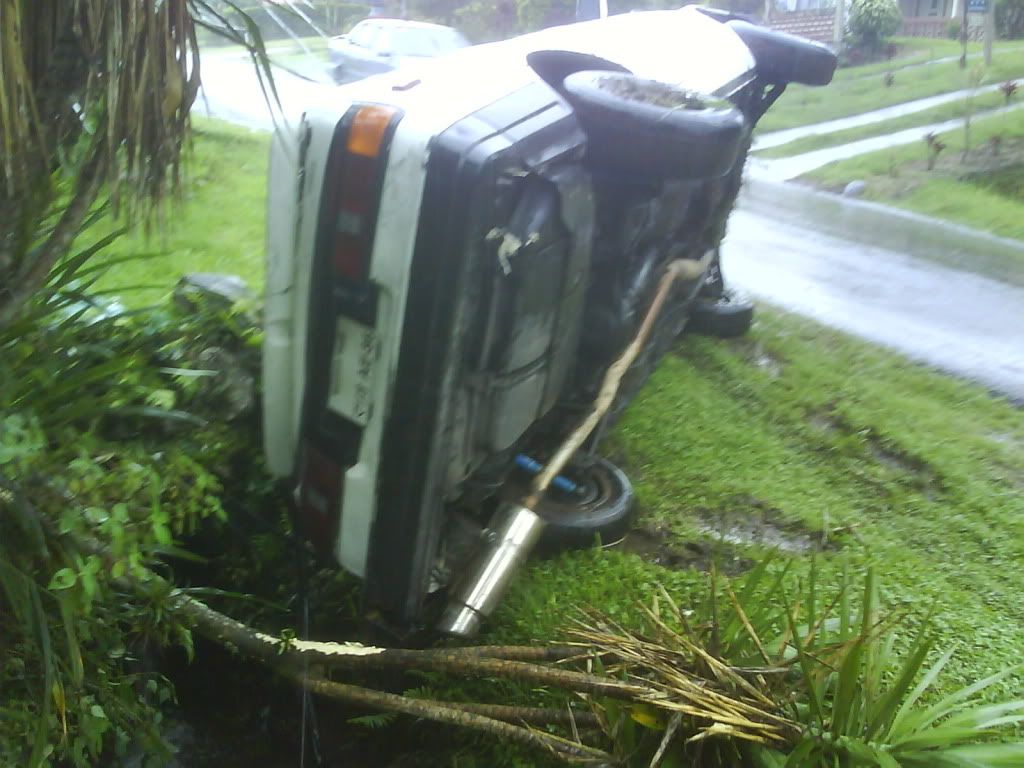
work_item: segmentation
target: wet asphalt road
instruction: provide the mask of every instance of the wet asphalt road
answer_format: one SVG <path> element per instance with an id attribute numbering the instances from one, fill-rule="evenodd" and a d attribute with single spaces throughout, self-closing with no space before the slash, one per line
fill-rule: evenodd
<path id="1" fill-rule="evenodd" d="M 723 266 L 729 281 L 764 301 L 905 353 L 908 357 L 980 383 L 1019 402 L 1024 402 L 1024 289 L 887 250 L 851 242 L 819 233 L 795 220 L 774 220 L 739 210 L 733 213 L 723 251 Z"/>
<path id="2" fill-rule="evenodd" d="M 724 247 L 723 263 L 728 279 L 764 301 L 905 353 L 908 357 L 980 383 L 994 391 L 1024 403 L 1024 289 L 883 249 L 869 247 L 816 232 L 813 223 L 793 219 L 780 220 L 739 210 L 734 213 Z M 273 124 L 249 63 L 243 58 L 229 59 L 210 56 L 203 63 L 204 95 L 197 104 L 197 111 L 256 128 L 270 129 Z M 331 87 L 281 72 L 275 78 L 287 114 L 298 114 L 304 103 L 329 95 Z"/>

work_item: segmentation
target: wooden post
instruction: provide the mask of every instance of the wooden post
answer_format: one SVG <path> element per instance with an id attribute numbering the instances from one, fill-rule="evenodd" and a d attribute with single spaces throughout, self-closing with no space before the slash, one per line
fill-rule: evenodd
<path id="1" fill-rule="evenodd" d="M 962 6 L 962 24 L 960 33 L 960 37 L 962 48 L 962 53 L 959 62 L 960 69 L 966 69 L 967 63 L 968 18 L 968 0 L 961 0 Z"/>
<path id="2" fill-rule="evenodd" d="M 995 0 L 987 0 L 987 5 L 984 20 L 984 42 L 983 46 L 984 56 L 984 61 L 986 66 L 991 66 L 992 60 L 992 55 L 993 41 L 995 37 Z"/>
<path id="3" fill-rule="evenodd" d="M 837 52 L 841 49 L 844 37 L 845 30 L 846 0 L 835 0 L 835 10 L 833 36 L 833 41 Z"/>

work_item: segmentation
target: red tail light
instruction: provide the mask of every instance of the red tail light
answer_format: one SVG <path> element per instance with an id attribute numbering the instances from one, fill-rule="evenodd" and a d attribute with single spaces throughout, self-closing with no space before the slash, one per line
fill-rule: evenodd
<path id="1" fill-rule="evenodd" d="M 342 468 L 306 440 L 303 448 L 302 467 L 300 476 L 299 509 L 298 521 L 303 533 L 323 556 L 329 556 L 333 546 L 337 531 L 343 478 Z"/>
<path id="2" fill-rule="evenodd" d="M 393 108 L 376 105 L 357 107 L 346 116 L 331 148 L 332 155 L 326 182 L 326 199 L 328 216 L 333 216 L 330 250 L 330 258 L 335 275 L 345 280 L 356 282 L 365 280 L 368 276 L 374 226 L 378 204 L 380 180 L 383 174 L 383 149 L 385 141 L 398 113 Z"/>
<path id="3" fill-rule="evenodd" d="M 309 298 L 309 320 L 303 412 L 303 437 L 299 473 L 298 525 L 321 553 L 329 556 L 334 549 L 340 523 L 344 473 L 358 461 L 363 426 L 329 406 L 339 317 L 344 316 L 370 328 L 376 324 L 378 287 L 369 279 L 374 235 L 385 171 L 388 142 L 401 113 L 390 107 L 366 105 L 351 108 L 334 129 L 321 193 L 316 246 Z"/>

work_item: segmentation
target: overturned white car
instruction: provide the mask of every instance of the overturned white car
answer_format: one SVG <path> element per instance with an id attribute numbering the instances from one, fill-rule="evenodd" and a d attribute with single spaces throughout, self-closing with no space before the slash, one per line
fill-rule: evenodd
<path id="1" fill-rule="evenodd" d="M 337 89 L 329 103 L 307 110 L 296 129 L 277 132 L 271 164 L 264 382 L 266 450 L 271 470 L 295 481 L 301 525 L 315 544 L 364 581 L 366 609 L 394 627 L 408 629 L 433 624 L 450 592 L 459 596 L 442 629 L 471 633 L 501 592 L 493 575 L 468 567 L 478 549 L 497 546 L 487 520 L 544 459 L 594 393 L 605 369 L 633 336 L 665 264 L 683 258 L 703 265 L 699 277 L 677 285 L 649 343 L 620 391 L 614 419 L 686 325 L 721 335 L 741 334 L 750 324 L 751 308 L 724 287 L 716 252 L 739 187 L 752 127 L 790 81 L 822 86 L 831 80 L 836 60 L 828 48 L 690 6 L 678 11 L 635 13 L 553 29 L 496 44 L 469 48 L 414 69 L 386 74 Z M 626 476 L 608 462 L 592 455 L 578 458 L 535 511 L 547 519 L 549 542 L 583 544 L 620 537 L 628 525 L 632 493 Z"/>

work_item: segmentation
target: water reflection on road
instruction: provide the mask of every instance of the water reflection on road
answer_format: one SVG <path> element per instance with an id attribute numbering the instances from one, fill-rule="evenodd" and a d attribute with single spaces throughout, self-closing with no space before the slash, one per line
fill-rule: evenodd
<path id="1" fill-rule="evenodd" d="M 917 360 L 981 383 L 1024 402 L 1024 289 L 887 250 L 866 246 L 819 233 L 795 220 L 779 221 L 740 210 L 734 213 L 724 247 L 723 262 L 730 280 L 766 301 L 900 351 Z"/>

